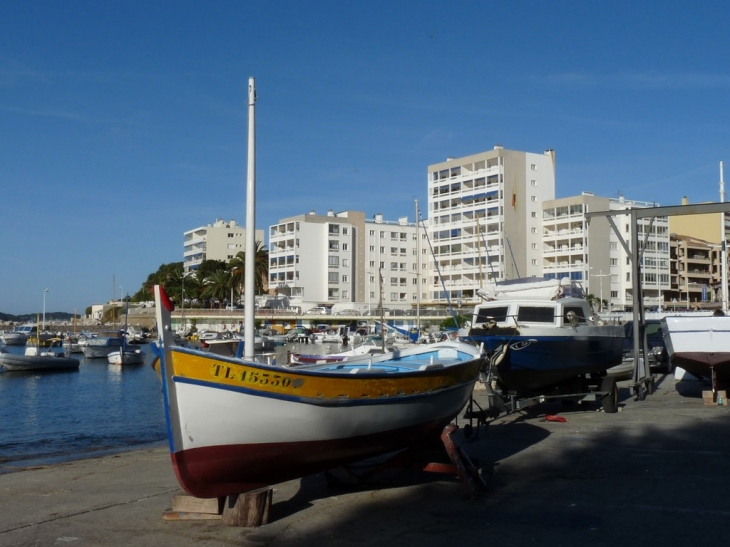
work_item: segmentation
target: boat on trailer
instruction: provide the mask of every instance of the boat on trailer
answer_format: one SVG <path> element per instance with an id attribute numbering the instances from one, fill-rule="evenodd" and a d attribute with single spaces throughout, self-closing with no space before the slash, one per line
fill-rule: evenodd
<path id="1" fill-rule="evenodd" d="M 483 356 L 479 347 L 455 341 L 448 344 L 420 345 L 412 349 L 363 357 L 352 361 L 305 365 L 294 368 L 265 364 L 257 361 L 223 356 L 174 345 L 170 316 L 173 306 L 161 286 L 155 286 L 157 320 L 159 327 L 160 368 L 172 463 L 180 485 L 191 495 L 199 497 L 217 497 L 244 492 L 322 471 L 369 457 L 411 447 L 437 439 L 444 429 L 468 402 L 482 366 Z"/>
<path id="2" fill-rule="evenodd" d="M 495 284 L 485 296 L 491 299 L 475 305 L 470 328 L 459 332 L 463 340 L 485 345 L 490 356 L 490 364 L 484 372 L 486 381 L 497 391 L 514 398 L 574 394 L 599 390 L 602 398 L 607 393 L 617 403 L 617 393 L 614 379 L 606 376 L 606 370 L 621 363 L 624 334 L 623 326 L 605 324 L 592 310 L 588 301 L 583 298 L 580 286 L 569 280 L 528 279 Z"/>
<path id="3" fill-rule="evenodd" d="M 679 367 L 697 377 L 712 380 L 713 390 L 730 388 L 730 316 L 716 316 L 667 316 L 662 319 L 663 334 L 670 361 L 673 367 Z"/>

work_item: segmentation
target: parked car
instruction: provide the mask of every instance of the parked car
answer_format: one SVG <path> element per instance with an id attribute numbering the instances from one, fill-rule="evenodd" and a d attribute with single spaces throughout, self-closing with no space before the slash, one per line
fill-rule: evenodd
<path id="1" fill-rule="evenodd" d="M 314 307 L 310 309 L 305 312 L 305 315 L 329 315 L 330 309 L 322 306 L 317 306 L 319 307 Z"/>
<path id="2" fill-rule="evenodd" d="M 668 353 L 664 342 L 663 331 L 660 320 L 645 320 L 646 350 L 649 367 L 667 372 L 671 372 L 671 366 Z M 624 346 L 624 360 L 633 356 L 634 340 L 634 336 L 633 321 L 628 321 L 624 326 L 625 331 Z"/>
<path id="3" fill-rule="evenodd" d="M 345 309 L 334 313 L 334 315 L 349 316 L 359 316 L 360 312 L 356 310 L 352 309 Z"/>

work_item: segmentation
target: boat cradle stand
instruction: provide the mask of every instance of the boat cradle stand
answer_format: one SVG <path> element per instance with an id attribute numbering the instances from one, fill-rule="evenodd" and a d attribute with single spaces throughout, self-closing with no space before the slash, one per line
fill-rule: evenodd
<path id="1" fill-rule="evenodd" d="M 365 471 L 357 472 L 351 467 L 342 467 L 326 472 L 328 482 L 332 485 L 345 485 L 352 486 L 363 485 L 376 476 L 389 470 L 405 471 L 409 470 L 454 475 L 458 477 L 466 497 L 472 497 L 479 491 L 486 490 L 487 486 L 478 467 L 463 450 L 453 435 L 459 428 L 453 423 L 446 426 L 442 432 L 440 438 L 451 463 L 428 461 L 428 455 L 424 460 L 424 454 L 416 448 L 409 448 L 401 451 L 389 457 L 383 461 L 367 467 Z"/>
<path id="2" fill-rule="evenodd" d="M 198 498 L 187 495 L 173 495 L 173 508 L 163 513 L 163 520 L 220 520 L 225 524 L 232 526 L 247 527 L 257 527 L 268 523 L 273 494 L 273 487 L 265 487 L 259 489 L 218 498 Z"/>

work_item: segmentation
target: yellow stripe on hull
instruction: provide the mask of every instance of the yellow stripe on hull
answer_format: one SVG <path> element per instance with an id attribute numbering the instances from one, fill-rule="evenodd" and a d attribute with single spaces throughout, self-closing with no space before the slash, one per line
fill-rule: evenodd
<path id="1" fill-rule="evenodd" d="M 434 371 L 416 371 L 405 373 L 386 373 L 376 376 L 318 371 L 310 373 L 298 373 L 289 369 L 244 363 L 235 363 L 219 359 L 213 356 L 177 351 L 173 348 L 171 353 L 173 375 L 187 380 L 218 384 L 231 387 L 252 389 L 263 393 L 306 398 L 326 398 L 375 399 L 433 392 L 469 382 L 473 382 L 478 373 L 480 363 L 476 360 Z"/>

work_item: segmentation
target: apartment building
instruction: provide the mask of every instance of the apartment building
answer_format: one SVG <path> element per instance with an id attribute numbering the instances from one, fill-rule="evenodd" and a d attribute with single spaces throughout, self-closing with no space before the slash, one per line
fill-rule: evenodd
<path id="1" fill-rule="evenodd" d="M 392 221 L 386 221 L 380 213 L 367 220 L 363 212 L 347 211 L 336 213 L 330 210 L 325 216 L 313 212 L 284 219 L 269 228 L 269 285 L 280 293 L 289 296 L 293 302 L 306 308 L 312 305 L 334 305 L 348 303 L 361 310 L 377 307 L 380 300 L 382 275 L 382 298 L 384 307 L 408 308 L 417 300 L 418 274 L 416 226 L 405 217 Z"/>
<path id="2" fill-rule="evenodd" d="M 451 300 L 471 303 L 477 300 L 476 291 L 489 280 L 499 280 L 542 275 L 541 253 L 542 241 L 542 202 L 555 198 L 555 155 L 552 150 L 536 153 L 507 150 L 498 145 L 492 150 L 460 158 L 450 158 L 446 161 L 428 166 L 428 233 L 433 249 L 433 258 L 430 262 L 431 275 L 426 288 L 430 300 L 435 303 Z"/>
<path id="3" fill-rule="evenodd" d="M 549 278 L 567 277 L 580 282 L 588 292 L 599 298 L 605 311 L 628 311 L 633 309 L 633 286 L 631 260 L 624 249 L 615 231 L 605 217 L 592 217 L 589 223 L 585 213 L 601 211 L 616 211 L 652 207 L 657 204 L 626 199 L 622 196 L 615 198 L 599 197 L 585 191 L 582 195 L 546 201 L 543 205 L 543 235 L 542 254 L 543 276 Z M 645 308 L 650 309 L 661 307 L 666 294 L 670 289 L 670 245 L 669 223 L 667 217 L 656 217 L 652 219 L 639 219 L 637 225 L 639 243 L 643 250 L 642 259 L 642 288 Z M 631 247 L 632 241 L 630 214 L 616 214 L 612 218 L 623 240 Z"/>
<path id="4" fill-rule="evenodd" d="M 672 304 L 696 305 L 699 303 L 722 302 L 722 241 L 730 239 L 730 214 L 723 213 L 670 216 L 669 225 L 672 236 L 672 248 L 674 264 L 672 272 Z M 689 205 L 686 196 L 682 201 L 682 205 Z"/>
<path id="5" fill-rule="evenodd" d="M 246 251 L 246 229 L 238 225 L 235 220 L 225 221 L 217 218 L 214 223 L 184 232 L 184 240 L 183 261 L 185 273 L 197 269 L 204 260 L 213 260 L 228 261 L 242 251 Z M 264 243 L 264 230 L 255 230 L 255 240 Z"/>

